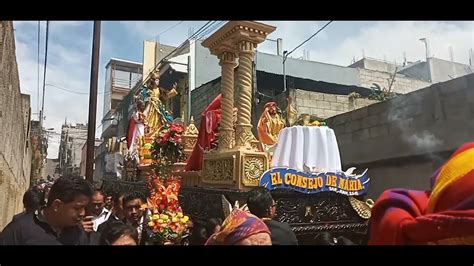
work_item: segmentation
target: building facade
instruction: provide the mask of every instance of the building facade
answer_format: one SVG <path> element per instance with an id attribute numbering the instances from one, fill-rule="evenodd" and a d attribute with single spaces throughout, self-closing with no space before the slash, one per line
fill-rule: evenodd
<path id="1" fill-rule="evenodd" d="M 102 137 L 107 138 L 115 135 L 115 133 L 117 122 L 121 118 L 116 116 L 116 110 L 124 98 L 142 78 L 142 64 L 135 62 L 120 59 L 112 58 L 106 66 L 106 76 L 104 92 L 104 98 L 102 128 Z"/>
<path id="2" fill-rule="evenodd" d="M 13 25 L 12 21 L 0 21 L 0 140 L 0 231 L 11 221 L 12 217 L 23 210 L 22 199 L 24 192 L 28 189 L 30 182 L 31 160 L 30 121 L 31 117 L 30 104 L 30 99 L 29 95 L 21 94 L 15 48 L 15 41 Z"/>
<path id="3" fill-rule="evenodd" d="M 59 167 L 61 175 L 66 176 L 76 176 L 80 175 L 80 167 L 82 151 L 82 147 L 87 140 L 87 124 L 66 124 L 66 123 L 62 125 L 61 133 L 61 137 L 59 151 Z"/>

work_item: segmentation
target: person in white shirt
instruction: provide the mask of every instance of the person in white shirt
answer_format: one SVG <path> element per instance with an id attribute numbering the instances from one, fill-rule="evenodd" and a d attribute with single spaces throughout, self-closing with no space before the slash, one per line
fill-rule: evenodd
<path id="1" fill-rule="evenodd" d="M 88 216 L 84 218 L 83 226 L 86 232 L 91 232 L 91 228 L 95 233 L 97 230 L 99 225 L 106 221 L 109 217 L 111 213 L 108 209 L 105 208 L 105 197 L 104 193 L 100 190 L 95 190 L 92 197 L 88 207 Z"/>

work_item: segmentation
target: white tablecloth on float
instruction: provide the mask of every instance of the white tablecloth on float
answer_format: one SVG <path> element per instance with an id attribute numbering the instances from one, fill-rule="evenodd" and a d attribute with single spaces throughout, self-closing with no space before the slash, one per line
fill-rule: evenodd
<path id="1" fill-rule="evenodd" d="M 303 165 L 307 166 L 311 169 L 315 168 L 319 171 L 341 171 L 341 164 L 340 155 L 337 142 L 334 131 L 330 127 L 300 126 L 295 126 L 283 129 L 280 133 L 276 148 L 273 157 L 271 167 L 281 167 L 292 168 L 297 170 L 304 171 Z"/>

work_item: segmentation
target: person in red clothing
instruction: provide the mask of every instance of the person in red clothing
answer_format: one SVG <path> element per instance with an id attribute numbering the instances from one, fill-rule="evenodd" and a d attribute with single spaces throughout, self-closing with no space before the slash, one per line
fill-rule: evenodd
<path id="1" fill-rule="evenodd" d="M 451 244 L 455 245 L 474 244 L 474 142 L 463 144 L 440 169 L 431 177 L 432 191 L 420 191 L 397 189 L 385 191 L 376 202 L 372 210 L 371 231 L 369 245 L 402 245 Z"/>

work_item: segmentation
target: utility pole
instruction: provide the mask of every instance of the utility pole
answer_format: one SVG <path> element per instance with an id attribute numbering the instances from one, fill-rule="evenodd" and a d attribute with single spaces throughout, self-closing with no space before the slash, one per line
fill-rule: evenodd
<path id="1" fill-rule="evenodd" d="M 283 59 L 282 63 L 283 67 L 283 92 L 287 93 L 286 92 L 287 88 L 286 77 L 285 65 L 287 57 L 288 57 L 288 51 L 285 50 L 283 53 Z"/>
<path id="2" fill-rule="evenodd" d="M 97 98 L 97 92 L 98 82 L 100 50 L 101 22 L 99 21 L 94 21 L 93 40 L 92 52 L 91 71 L 90 91 L 89 104 L 88 129 L 87 145 L 86 168 L 86 178 L 91 184 L 93 181 L 93 172 L 94 158 L 95 138 L 96 120 Z"/>
<path id="3" fill-rule="evenodd" d="M 39 118 L 41 137 L 43 133 L 42 127 L 43 128 L 44 113 L 44 109 L 45 89 L 46 74 L 47 66 L 47 62 L 48 48 L 48 44 L 49 38 L 48 40 L 49 34 L 49 21 L 47 21 L 46 24 L 46 34 L 45 53 L 44 68 L 44 72 L 42 94 L 42 101 L 40 113 L 40 120 Z"/>

